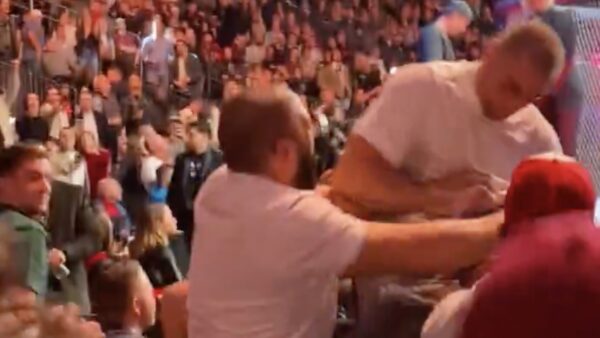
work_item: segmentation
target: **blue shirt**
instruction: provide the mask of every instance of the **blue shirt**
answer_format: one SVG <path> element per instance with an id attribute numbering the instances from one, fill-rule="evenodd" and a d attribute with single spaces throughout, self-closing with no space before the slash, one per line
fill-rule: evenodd
<path id="1" fill-rule="evenodd" d="M 568 7 L 558 6 L 553 6 L 545 11 L 536 15 L 554 30 L 559 37 L 565 50 L 565 56 L 567 64 L 570 64 L 571 68 L 563 84 L 556 93 L 557 103 L 559 109 L 574 111 L 580 110 L 583 103 L 583 83 L 580 72 L 576 64 L 573 64 L 573 55 L 574 57 L 577 38 L 577 25 L 575 19 L 575 10 Z"/>
<path id="2" fill-rule="evenodd" d="M 420 37 L 418 43 L 418 57 L 420 62 L 426 62 L 438 60 L 453 61 L 456 59 L 452 43 L 446 34 L 445 34 L 433 23 L 423 27 L 420 31 Z"/>
<path id="3" fill-rule="evenodd" d="M 156 38 L 152 36 L 148 36 L 142 41 L 141 54 L 145 67 L 144 71 L 146 72 L 148 77 L 147 79 L 151 82 L 158 82 L 162 76 L 168 76 L 169 69 L 168 68 L 169 57 L 173 52 L 173 46 L 170 41 L 163 37 Z"/>
<path id="4" fill-rule="evenodd" d="M 42 24 L 41 19 L 29 18 L 24 21 L 22 32 L 23 40 L 22 55 L 22 59 L 25 60 L 31 61 L 35 60 L 37 56 L 36 51 L 34 46 L 29 39 L 28 35 L 32 32 L 34 39 L 36 39 L 39 45 L 42 46 L 44 45 L 44 32 Z"/>
<path id="5" fill-rule="evenodd" d="M 161 187 L 155 184 L 153 184 L 150 189 L 149 194 L 149 202 L 152 203 L 166 203 L 168 190 L 166 187 Z"/>

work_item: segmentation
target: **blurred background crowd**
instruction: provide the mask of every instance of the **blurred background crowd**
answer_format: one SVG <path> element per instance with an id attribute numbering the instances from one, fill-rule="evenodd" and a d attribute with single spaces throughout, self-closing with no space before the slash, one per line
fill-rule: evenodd
<path id="1" fill-rule="evenodd" d="M 113 167 L 122 161 L 125 153 L 119 147 L 119 136 L 138 134 L 139 126 L 150 125 L 159 136 L 175 140 L 185 138 L 178 130 L 183 130 L 192 121 L 208 122 L 214 140 L 220 103 L 244 87 L 260 86 L 269 81 L 285 83 L 301 97 L 312 112 L 319 137 L 320 170 L 330 168 L 345 140 L 344 134 L 353 121 L 377 94 L 383 81 L 401 65 L 434 57 L 420 41 L 421 30 L 443 13 L 446 4 L 436 0 L 414 1 L 307 1 L 295 2 L 273 1 L 141 1 L 54 1 L 30 2 L 2 0 L 0 19 L 2 23 L 0 54 L 5 109 L 2 133 L 7 145 L 17 139 L 56 143 L 63 128 L 76 127 L 85 111 L 99 113 L 96 129 L 83 126 L 95 136 L 99 146 L 110 151 Z M 492 4 L 479 0 L 470 0 L 464 19 L 454 19 L 445 33 L 452 38 L 455 59 L 479 59 L 490 38 L 503 24 L 494 18 Z M 180 148 L 176 147 L 162 161 L 171 165 Z"/>

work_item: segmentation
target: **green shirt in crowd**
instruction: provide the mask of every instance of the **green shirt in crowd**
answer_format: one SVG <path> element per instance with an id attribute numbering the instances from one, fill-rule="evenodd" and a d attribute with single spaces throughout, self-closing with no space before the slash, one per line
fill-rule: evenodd
<path id="1" fill-rule="evenodd" d="M 16 211 L 6 209 L 0 212 L 0 223 L 6 224 L 12 228 L 16 235 L 15 242 L 14 253 L 17 258 L 16 269 L 22 285 L 34 291 L 41 300 L 46 296 L 48 280 L 47 247 L 47 234 L 43 226 L 36 220 L 28 217 Z"/>

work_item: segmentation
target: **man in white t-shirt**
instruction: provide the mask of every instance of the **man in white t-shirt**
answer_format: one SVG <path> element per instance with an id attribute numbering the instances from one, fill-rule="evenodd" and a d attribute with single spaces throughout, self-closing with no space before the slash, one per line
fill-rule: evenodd
<path id="1" fill-rule="evenodd" d="M 188 304 L 189 316 L 188 333 L 191 338 L 209 337 L 214 338 L 328 338 L 332 336 L 335 322 L 337 276 L 354 276 L 386 273 L 425 274 L 449 272 L 478 260 L 486 254 L 495 241 L 497 226 L 502 217 L 497 215 L 479 219 L 409 225 L 367 223 L 342 212 L 327 200 L 311 191 L 315 184 L 309 116 L 297 99 L 282 87 L 267 91 L 243 93 L 225 103 L 222 110 L 219 138 L 226 165 L 211 175 L 196 198 L 194 214 L 196 230 L 193 243 Z"/>
<path id="2" fill-rule="evenodd" d="M 375 213 L 393 214 L 424 213 L 429 215 L 462 216 L 466 213 L 481 213 L 495 208 L 502 203 L 502 193 L 513 169 L 522 159 L 531 155 L 546 152 L 562 152 L 556 133 L 539 112 L 530 102 L 550 88 L 561 69 L 564 61 L 564 53 L 558 36 L 542 23 L 532 22 L 515 28 L 503 35 L 482 62 L 436 62 L 411 65 L 400 68 L 384 87 L 380 96 L 357 123 L 350 137 L 344 154 L 332 177 L 332 197 L 345 209 L 367 217 Z M 474 203 L 457 203 L 449 190 L 466 189 L 472 193 Z"/>

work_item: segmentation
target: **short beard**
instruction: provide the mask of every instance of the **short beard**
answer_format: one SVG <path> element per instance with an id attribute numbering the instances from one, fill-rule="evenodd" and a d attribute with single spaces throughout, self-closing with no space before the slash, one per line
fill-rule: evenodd
<path id="1" fill-rule="evenodd" d="M 297 173 L 295 181 L 295 188 L 303 190 L 311 190 L 315 188 L 317 182 L 316 169 L 316 165 L 315 160 L 311 154 L 308 150 L 299 156 L 299 161 Z"/>

